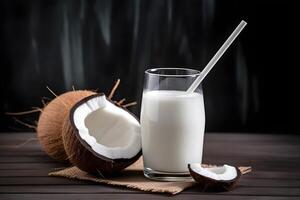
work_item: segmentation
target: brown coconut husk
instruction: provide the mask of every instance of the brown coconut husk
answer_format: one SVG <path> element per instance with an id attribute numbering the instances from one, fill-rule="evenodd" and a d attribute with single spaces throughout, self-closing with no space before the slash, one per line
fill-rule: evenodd
<path id="1" fill-rule="evenodd" d="M 95 93 L 96 92 L 85 90 L 79 90 L 67 92 L 57 97 L 45 106 L 40 115 L 37 126 L 37 136 L 41 145 L 46 153 L 53 158 L 59 161 L 67 161 L 67 157 L 66 153 L 64 149 L 62 138 L 62 129 L 63 123 L 73 105 L 82 99 Z"/>

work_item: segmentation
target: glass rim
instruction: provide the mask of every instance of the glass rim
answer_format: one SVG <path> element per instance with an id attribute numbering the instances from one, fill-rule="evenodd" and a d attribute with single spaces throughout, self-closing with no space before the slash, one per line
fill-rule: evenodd
<path id="1" fill-rule="evenodd" d="M 150 68 L 146 70 L 145 69 L 145 74 L 161 77 L 194 77 L 200 75 L 201 72 L 198 70 L 187 68 L 177 68 L 175 67 L 171 68 L 165 67 L 167 68 L 164 67 L 160 68 Z M 191 72 L 191 74 L 161 74 L 155 73 L 155 71 L 159 71 L 160 70 L 179 70 L 189 72 Z"/>

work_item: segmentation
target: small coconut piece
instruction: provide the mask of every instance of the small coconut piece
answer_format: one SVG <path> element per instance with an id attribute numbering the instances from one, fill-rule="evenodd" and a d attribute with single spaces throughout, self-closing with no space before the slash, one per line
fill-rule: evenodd
<path id="1" fill-rule="evenodd" d="M 69 120 L 65 120 L 63 127 L 63 141 L 66 152 L 71 163 L 84 171 L 103 177 L 109 177 L 117 175 L 120 171 L 135 162 L 141 156 L 141 143 L 140 124 L 134 115 L 124 108 L 107 99 L 104 94 L 96 94 L 83 99 L 72 108 L 69 115 Z"/>
<path id="2" fill-rule="evenodd" d="M 73 105 L 85 97 L 86 97 L 96 93 L 91 91 L 85 90 L 79 90 L 67 92 L 57 97 L 46 105 L 43 109 L 39 117 L 37 128 L 37 136 L 41 145 L 42 145 L 44 151 L 50 156 L 55 159 L 59 161 L 67 161 L 67 156 L 64 149 L 62 138 L 62 130 L 63 122 L 68 115 L 68 111 L 69 112 Z"/>
<path id="3" fill-rule="evenodd" d="M 190 172 L 191 175 L 195 181 L 199 183 L 204 190 L 221 191 L 228 191 L 233 189 L 237 184 L 241 176 L 241 172 L 238 168 L 234 166 L 226 165 L 214 167 L 205 168 L 200 165 L 202 164 L 196 163 L 192 164 L 188 164 L 188 168 Z"/>

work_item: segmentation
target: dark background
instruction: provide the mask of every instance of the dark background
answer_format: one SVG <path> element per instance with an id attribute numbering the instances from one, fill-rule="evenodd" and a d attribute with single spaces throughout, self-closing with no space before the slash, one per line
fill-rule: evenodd
<path id="1" fill-rule="evenodd" d="M 54 98 L 45 86 L 49 86 L 55 93 L 59 94 L 72 89 L 73 84 L 76 89 L 95 89 L 108 93 L 117 78 L 121 78 L 121 84 L 115 96 L 116 100 L 125 97 L 129 100 L 137 100 L 138 105 L 130 109 L 139 116 L 144 70 L 150 67 L 186 67 L 201 70 L 241 20 L 249 22 L 246 28 L 218 63 L 205 80 L 203 86 L 205 98 L 206 118 L 206 131 L 239 132 L 296 133 L 299 129 L 295 108 L 298 102 L 292 103 L 291 91 L 295 93 L 295 85 L 290 82 L 291 66 L 289 55 L 291 51 L 290 21 L 291 1 L 251 0 L 207 0 L 179 1 L 163 0 L 141 1 L 136 0 L 114 1 L 67 1 L 51 0 L 47 1 L 27 0 L 9 0 L 0 2 L 0 40 L 1 92 L 0 105 L 1 112 L 0 131 L 31 131 L 17 123 L 11 116 L 4 115 L 5 112 L 14 112 L 28 110 L 35 106 L 42 107 L 41 98 L 46 97 Z M 34 123 L 38 116 L 34 114 L 17 118 L 27 123 Z M 282 77 L 283 71 L 288 74 Z"/>

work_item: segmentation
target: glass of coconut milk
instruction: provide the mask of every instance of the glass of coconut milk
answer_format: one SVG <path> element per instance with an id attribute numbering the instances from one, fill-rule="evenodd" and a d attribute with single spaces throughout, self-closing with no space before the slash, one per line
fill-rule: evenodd
<path id="1" fill-rule="evenodd" d="M 142 146 L 144 166 L 144 175 L 151 179 L 169 181 L 176 181 L 189 180 L 190 176 L 188 170 L 188 163 L 202 163 L 202 155 L 205 121 L 205 116 L 203 94 L 201 84 L 193 93 L 187 93 L 186 91 L 200 73 L 200 71 L 182 68 L 157 68 L 145 70 L 144 88 L 142 100 L 141 119 Z"/>

